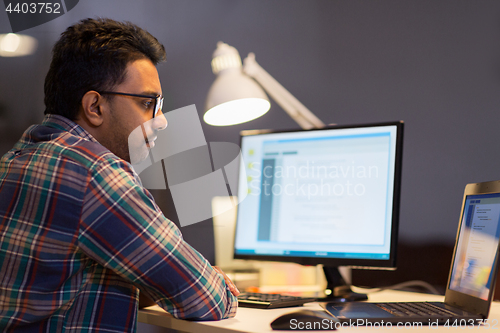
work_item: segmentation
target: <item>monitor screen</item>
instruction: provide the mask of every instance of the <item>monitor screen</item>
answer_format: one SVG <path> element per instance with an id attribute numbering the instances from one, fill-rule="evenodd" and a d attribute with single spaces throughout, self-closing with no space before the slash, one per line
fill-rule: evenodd
<path id="1" fill-rule="evenodd" d="M 397 238 L 402 152 L 403 121 L 391 123 L 330 127 L 317 130 L 278 131 L 242 131 L 241 146 L 243 161 L 240 166 L 239 197 L 247 196 L 238 206 L 234 251 L 234 258 L 294 262 L 308 265 L 321 264 L 330 266 L 373 267 L 395 267 L 395 254 Z"/>

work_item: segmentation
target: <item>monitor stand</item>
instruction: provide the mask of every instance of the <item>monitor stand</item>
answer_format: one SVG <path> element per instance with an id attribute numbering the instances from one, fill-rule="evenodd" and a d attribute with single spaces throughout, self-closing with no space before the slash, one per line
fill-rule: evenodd
<path id="1" fill-rule="evenodd" d="M 327 302 L 349 302 L 367 300 L 368 298 L 366 294 L 357 293 L 352 291 L 350 286 L 346 283 L 337 267 L 327 266 L 323 266 L 323 270 L 327 281 L 327 286 L 325 292 L 326 296 L 322 298 L 318 299 L 318 301 Z"/>

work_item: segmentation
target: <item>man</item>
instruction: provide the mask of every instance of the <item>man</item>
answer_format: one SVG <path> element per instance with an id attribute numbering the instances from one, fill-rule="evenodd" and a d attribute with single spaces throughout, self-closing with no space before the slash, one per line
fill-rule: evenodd
<path id="1" fill-rule="evenodd" d="M 163 99 L 156 64 L 165 59 L 165 48 L 149 33 L 134 25 L 106 19 L 86 19 L 67 29 L 54 47 L 52 61 L 45 83 L 45 118 L 42 124 L 30 127 L 15 146 L 0 161 L 0 331 L 29 332 L 133 332 L 136 328 L 139 289 L 175 317 L 202 320 L 215 320 L 235 316 L 238 291 L 222 271 L 211 266 L 202 255 L 185 243 L 178 228 L 162 214 L 150 193 L 144 188 L 130 164 L 131 159 L 127 141 L 132 131 L 147 122 L 150 126 L 144 132 L 146 151 L 138 154 L 147 157 L 147 148 L 152 146 L 157 131 L 165 129 L 167 123 L 161 109 Z"/>

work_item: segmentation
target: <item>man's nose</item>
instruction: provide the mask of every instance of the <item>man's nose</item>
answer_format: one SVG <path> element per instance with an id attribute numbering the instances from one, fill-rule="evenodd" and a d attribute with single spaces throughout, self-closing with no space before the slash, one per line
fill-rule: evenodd
<path id="1" fill-rule="evenodd" d="M 152 128 L 155 130 L 160 131 L 158 130 L 163 130 L 167 127 L 168 123 L 166 119 L 165 114 L 160 110 L 159 114 L 153 119 L 153 121 Z"/>

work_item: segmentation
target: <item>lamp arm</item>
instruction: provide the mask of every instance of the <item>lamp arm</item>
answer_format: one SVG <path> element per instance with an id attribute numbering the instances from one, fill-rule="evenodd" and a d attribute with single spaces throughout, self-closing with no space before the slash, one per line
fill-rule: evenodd
<path id="1" fill-rule="evenodd" d="M 244 61 L 243 70 L 247 75 L 255 79 L 266 91 L 283 109 L 294 120 L 304 129 L 321 128 L 326 125 L 318 118 L 267 72 L 256 62 L 254 53 L 250 53 Z"/>

